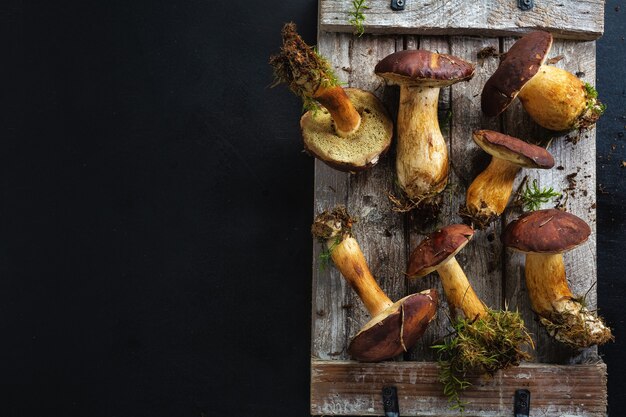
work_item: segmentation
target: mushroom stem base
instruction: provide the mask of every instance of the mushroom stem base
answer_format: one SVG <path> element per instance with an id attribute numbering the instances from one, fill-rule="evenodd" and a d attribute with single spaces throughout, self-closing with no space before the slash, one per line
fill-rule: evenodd
<path id="1" fill-rule="evenodd" d="M 570 291 L 566 278 L 562 254 L 546 254 L 528 253 L 526 259 L 525 273 L 527 287 L 533 310 L 540 316 L 540 321 L 545 327 L 549 334 L 557 340 L 574 348 L 584 348 L 605 343 L 613 338 L 610 330 L 596 313 L 588 310 L 580 299 L 576 299 Z"/>
<path id="2" fill-rule="evenodd" d="M 399 184 L 410 200 L 417 202 L 430 199 L 444 189 L 447 183 L 448 173 L 448 159 L 447 146 L 441 133 L 438 121 L 437 108 L 440 89 L 435 87 L 419 87 L 402 85 L 400 89 L 400 104 L 398 113 L 397 124 L 398 139 L 397 144 L 396 170 Z"/>
<path id="3" fill-rule="evenodd" d="M 467 216 L 476 223 L 478 227 L 484 228 L 503 212 L 507 204 L 512 193 L 514 180 L 521 167 L 500 158 L 493 157 L 487 168 L 476 177 L 467 190 L 466 205 Z"/>

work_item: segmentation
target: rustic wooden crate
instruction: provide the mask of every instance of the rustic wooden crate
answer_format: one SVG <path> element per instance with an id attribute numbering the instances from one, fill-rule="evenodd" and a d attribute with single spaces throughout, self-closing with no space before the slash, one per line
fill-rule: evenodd
<path id="1" fill-rule="evenodd" d="M 544 139 L 553 135 L 533 123 L 517 102 L 498 118 L 485 118 L 480 111 L 480 93 L 485 82 L 498 66 L 498 57 L 478 59 L 476 54 L 487 46 L 504 53 L 517 38 L 507 37 L 537 29 L 550 30 L 556 38 L 550 56 L 564 56 L 556 65 L 580 76 L 585 81 L 595 85 L 595 39 L 603 33 L 603 1 L 537 0 L 533 11 L 521 12 L 515 0 L 497 1 L 408 1 L 405 12 L 392 12 L 388 0 L 369 0 L 364 36 L 354 36 L 349 21 L 350 0 L 320 0 L 319 52 L 329 58 L 339 78 L 348 85 L 372 91 L 383 100 L 395 120 L 399 95 L 396 87 L 388 87 L 372 72 L 377 61 L 398 50 L 419 48 L 452 54 L 477 64 L 474 79 L 441 90 L 439 110 L 443 134 L 449 146 L 450 170 L 449 187 L 438 223 L 425 225 L 414 215 L 393 212 L 386 193 L 394 188 L 394 149 L 374 169 L 355 175 L 338 172 L 317 161 L 315 165 L 315 214 L 343 203 L 359 220 L 353 229 L 376 279 L 392 300 L 432 286 L 443 293 L 436 274 L 415 282 L 406 280 L 404 273 L 410 251 L 428 233 L 443 225 L 461 222 L 458 211 L 470 182 L 488 163 L 489 158 L 471 139 L 471 131 L 478 128 L 498 130 L 523 139 Z M 491 379 L 478 378 L 464 394 L 469 403 L 465 416 L 512 416 L 513 392 L 520 387 L 531 390 L 531 416 L 606 416 L 606 368 L 593 347 L 577 353 L 553 340 L 537 322 L 526 295 L 522 256 L 502 247 L 499 237 L 504 225 L 521 214 L 513 207 L 485 231 L 480 231 L 457 257 L 480 298 L 493 308 L 519 309 L 536 343 L 534 363 L 501 372 Z M 439 314 L 417 346 L 402 358 L 377 364 L 351 362 L 346 352 L 348 342 L 371 317 L 335 268 L 322 268 L 319 262 L 320 245 L 314 244 L 313 262 L 311 415 L 382 415 L 381 389 L 386 384 L 397 385 L 402 415 L 429 416 L 459 415 L 449 408 L 437 379 L 435 357 L 429 346 L 449 332 L 448 316 Z M 518 175 L 516 188 L 524 176 L 567 193 L 566 210 L 586 220 L 593 230 L 589 242 L 564 255 L 570 285 L 575 294 L 585 294 L 592 309 L 596 303 L 596 218 L 595 129 L 585 132 L 576 144 L 577 134 L 554 138 L 549 149 L 557 161 L 553 170 L 527 170 Z M 440 311 L 448 309 L 441 296 Z"/>

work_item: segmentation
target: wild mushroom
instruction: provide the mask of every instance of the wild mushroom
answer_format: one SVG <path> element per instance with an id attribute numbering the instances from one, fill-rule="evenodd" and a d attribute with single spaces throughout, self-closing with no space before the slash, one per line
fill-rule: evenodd
<path id="1" fill-rule="evenodd" d="M 589 346 L 602 344 L 612 339 L 611 331 L 597 315 L 586 308 L 580 298 L 574 297 L 568 285 L 562 253 L 572 249 L 585 242 L 592 231 L 585 221 L 572 214 L 555 209 L 548 209 L 526 213 L 508 225 L 501 236 L 504 245 L 526 254 L 525 269 L 526 284 L 533 311 L 539 315 L 540 321 L 546 328 L 549 334 L 559 341 L 575 348 L 584 348 Z"/>
<path id="2" fill-rule="evenodd" d="M 393 303 L 378 285 L 369 269 L 364 256 L 351 230 L 353 221 L 344 207 L 338 207 L 330 212 L 326 211 L 317 216 L 312 226 L 312 234 L 324 242 L 335 265 L 360 298 L 373 318 L 362 328 L 352 340 L 348 348 L 348 353 L 357 360 L 369 362 L 379 361 L 397 356 L 412 347 L 423 334 L 435 315 L 437 306 L 437 290 L 427 290 L 407 296 Z"/>
<path id="3" fill-rule="evenodd" d="M 473 132 L 473 138 L 476 144 L 492 156 L 492 160 L 486 169 L 476 177 L 467 190 L 465 211 L 461 215 L 469 218 L 477 227 L 484 228 L 503 212 L 509 200 L 516 175 L 522 167 L 530 168 L 548 169 L 554 167 L 554 160 L 551 154 L 542 147 L 530 144 L 521 140 L 498 132 L 486 130 L 478 130 Z"/>
<path id="4" fill-rule="evenodd" d="M 547 56 L 552 45 L 552 36 L 549 32 L 537 31 L 528 34 L 517 41 L 504 56 L 498 68 L 485 84 L 481 98 L 482 111 L 489 117 L 496 116 L 502 112 L 519 96 L 523 106 L 537 124 L 554 131 L 565 131 L 577 128 L 584 129 L 593 126 L 604 111 L 605 106 L 597 100 L 597 91 L 588 84 L 584 83 L 574 75 L 565 70 L 545 64 Z"/>
<path id="5" fill-rule="evenodd" d="M 297 33 L 295 24 L 287 23 L 282 30 L 283 44 L 280 53 L 270 58 L 270 65 L 274 68 L 275 84 L 286 83 L 294 94 L 302 98 L 306 111 L 301 118 L 300 123 L 305 149 L 311 154 L 335 169 L 354 172 L 363 170 L 375 165 L 390 145 L 393 132 L 393 125 L 382 103 L 371 93 L 354 88 L 342 88 L 327 61 L 303 41 Z M 319 109 L 317 103 L 322 105 L 324 109 Z"/>
<path id="6" fill-rule="evenodd" d="M 446 187 L 448 175 L 448 157 L 447 146 L 439 128 L 437 109 L 440 89 L 458 82 L 471 79 L 474 73 L 473 65 L 453 56 L 422 50 L 403 50 L 387 56 L 376 65 L 375 73 L 386 80 L 390 84 L 400 85 L 400 95 L 397 125 L 396 171 L 399 185 L 410 200 L 427 202 Z"/>
<path id="7" fill-rule="evenodd" d="M 442 344 L 433 347 L 439 352 L 440 380 L 444 385 L 444 392 L 456 406 L 461 407 L 460 392 L 469 386 L 466 374 L 472 372 L 492 374 L 501 369 L 517 365 L 523 360 L 531 358 L 525 349 L 534 345 L 518 312 L 498 311 L 487 308 L 474 291 L 455 256 L 471 239 L 474 231 L 468 225 L 454 224 L 445 227 L 431 234 L 416 247 L 411 254 L 407 275 L 412 278 L 422 277 L 436 270 L 439 275 L 453 318 L 460 309 L 466 319 L 458 319 L 453 322 L 454 334 Z"/>

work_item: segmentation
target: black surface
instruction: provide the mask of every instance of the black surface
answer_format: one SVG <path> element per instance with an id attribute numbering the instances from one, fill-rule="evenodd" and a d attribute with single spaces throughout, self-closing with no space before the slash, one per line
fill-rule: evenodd
<path id="1" fill-rule="evenodd" d="M 3 50 L 0 224 L 0 416 L 307 416 L 309 411 L 310 279 L 313 164 L 298 139 L 299 101 L 284 88 L 268 89 L 272 77 L 266 58 L 279 47 L 281 23 L 294 20 L 309 44 L 315 42 L 317 4 L 315 0 L 226 2 L 213 0 L 170 2 L 152 0 L 120 2 L 11 2 L 0 7 Z M 614 330 L 618 342 L 601 349 L 609 366 L 610 410 L 622 410 L 626 405 L 620 377 L 626 370 L 621 358 L 624 347 L 623 297 L 626 284 L 623 274 L 625 185 L 622 181 L 626 116 L 624 29 L 625 2 L 606 2 L 606 35 L 598 43 L 598 88 L 609 109 L 598 125 L 598 181 L 605 191 L 598 194 L 599 305 Z"/>

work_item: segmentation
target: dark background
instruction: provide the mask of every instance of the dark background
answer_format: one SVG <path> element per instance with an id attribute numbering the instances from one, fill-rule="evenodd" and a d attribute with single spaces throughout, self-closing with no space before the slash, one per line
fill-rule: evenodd
<path id="1" fill-rule="evenodd" d="M 227 2 L 217 0 L 88 2 L 12 2 L 0 6 L 0 25 L 3 59 L 0 167 L 0 416 L 307 416 L 309 408 L 310 295 L 313 161 L 302 152 L 298 131 L 300 104 L 285 88 L 268 89 L 272 76 L 266 59 L 279 48 L 282 23 L 294 20 L 308 43 L 315 43 L 317 4 L 316 0 Z M 626 279 L 623 274 L 626 188 L 622 178 L 626 120 L 625 0 L 606 3 L 606 34 L 598 43 L 598 90 L 609 109 L 598 125 L 598 223 L 599 304 L 618 341 L 601 349 L 609 368 L 609 402 L 612 415 L 622 415 L 626 402 L 620 379 L 626 371 L 622 358 L 626 337 L 623 308 Z"/>

